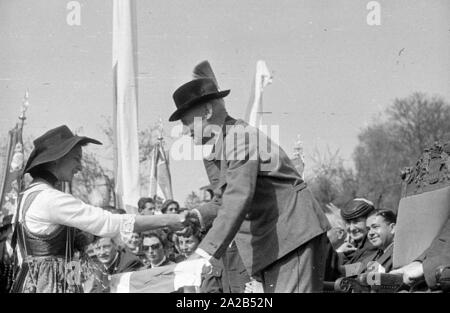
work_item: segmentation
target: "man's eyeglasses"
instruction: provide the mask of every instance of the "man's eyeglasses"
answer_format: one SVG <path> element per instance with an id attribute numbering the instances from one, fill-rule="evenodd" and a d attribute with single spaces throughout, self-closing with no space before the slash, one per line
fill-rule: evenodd
<path id="1" fill-rule="evenodd" d="M 144 250 L 149 250 L 151 248 L 153 250 L 159 249 L 161 248 L 161 244 L 158 243 L 156 244 L 144 246 Z"/>

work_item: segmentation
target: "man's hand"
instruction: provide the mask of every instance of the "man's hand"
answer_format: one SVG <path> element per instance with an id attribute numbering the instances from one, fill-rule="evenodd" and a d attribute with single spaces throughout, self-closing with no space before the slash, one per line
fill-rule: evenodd
<path id="1" fill-rule="evenodd" d="M 424 277 L 424 273 L 423 266 L 421 262 L 415 261 L 401 268 L 391 271 L 390 274 L 399 274 L 403 275 L 403 282 L 408 285 L 410 285 L 416 281 L 421 279 Z"/>
<path id="2" fill-rule="evenodd" d="M 207 264 L 203 266 L 202 273 L 205 274 L 210 274 L 212 271 L 212 266 L 208 260 L 207 263 Z M 199 255 L 200 254 L 194 253 L 193 254 L 189 256 L 186 260 L 187 261 L 191 261 L 201 259 L 206 259 Z"/>
<path id="3" fill-rule="evenodd" d="M 347 254 L 349 253 L 357 250 L 358 249 L 351 244 L 347 242 L 344 242 L 337 250 L 336 248 L 336 252 L 341 253 Z"/>
<path id="4" fill-rule="evenodd" d="M 261 282 L 259 282 L 253 278 L 252 277 L 251 281 L 246 283 L 244 293 L 264 293 L 263 286 Z"/>
<path id="5" fill-rule="evenodd" d="M 174 214 L 166 215 L 178 219 L 177 222 L 170 225 L 169 224 L 169 228 L 173 231 L 178 231 L 183 229 L 187 226 L 185 225 L 189 225 L 189 222 L 187 218 L 188 214 L 186 211 L 184 211 L 178 214 Z"/>

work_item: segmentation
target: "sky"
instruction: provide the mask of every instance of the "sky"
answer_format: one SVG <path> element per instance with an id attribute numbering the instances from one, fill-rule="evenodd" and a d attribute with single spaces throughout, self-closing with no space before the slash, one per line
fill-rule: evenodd
<path id="1" fill-rule="evenodd" d="M 306 159 L 306 172 L 311 174 L 315 152 L 338 151 L 347 165 L 352 167 L 352 153 L 358 141 L 357 134 L 397 98 L 405 97 L 417 91 L 450 99 L 450 2 L 446 0 L 380 0 L 380 25 L 367 25 L 368 1 L 322 0 L 161 0 L 141 1 L 137 3 L 137 22 L 139 129 L 155 125 L 161 117 L 167 135 L 177 123 L 169 123 L 168 118 L 175 108 L 172 98 L 173 91 L 191 78 L 192 69 L 200 61 L 209 60 L 222 89 L 232 89 L 226 100 L 227 111 L 234 117 L 243 119 L 250 96 L 251 87 L 257 60 L 264 60 L 273 75 L 273 83 L 265 88 L 263 99 L 265 115 L 264 124 L 280 126 L 280 145 L 291 155 L 298 134 L 302 140 Z M 16 123 L 25 90 L 29 90 L 30 101 L 24 133 L 26 138 L 35 138 L 50 128 L 65 124 L 85 135 L 107 141 L 102 128 L 112 115 L 112 0 L 77 1 L 81 6 L 81 24 L 72 26 L 67 23 L 69 1 L 57 0 L 36 1 L 28 0 L 0 0 L 0 138 Z M 207 184 L 207 177 L 201 161 L 179 161 L 171 159 L 174 198 L 183 202 L 187 194 Z M 112 152 L 102 147 L 88 146 L 88 150 L 97 154 L 107 164 Z M 166 138 L 169 146 L 176 138 Z"/>

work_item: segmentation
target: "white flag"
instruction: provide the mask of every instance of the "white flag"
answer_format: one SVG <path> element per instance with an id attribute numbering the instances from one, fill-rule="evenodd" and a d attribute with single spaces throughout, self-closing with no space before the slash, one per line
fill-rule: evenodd
<path id="1" fill-rule="evenodd" d="M 130 213 L 135 213 L 140 194 L 139 171 L 138 121 L 137 114 L 137 90 L 136 71 L 135 46 L 136 41 L 134 0 L 114 0 L 113 5 L 113 61 L 112 65 L 114 78 L 114 119 L 115 169 L 115 180 L 116 184 L 115 189 L 118 205 Z"/>
<path id="2" fill-rule="evenodd" d="M 263 91 L 266 86 L 272 82 L 272 77 L 268 69 L 266 63 L 262 60 L 258 60 L 256 67 L 256 72 L 250 101 L 247 110 L 246 119 L 250 125 L 261 129 L 262 121 L 262 114 L 263 110 L 262 105 L 262 97 Z"/>
<path id="3" fill-rule="evenodd" d="M 150 181 L 150 197 L 154 198 L 156 195 L 164 199 L 164 200 L 173 199 L 173 194 L 172 190 L 171 177 L 169 163 L 169 159 L 167 155 L 163 145 L 162 140 L 158 140 L 155 145 L 152 152 L 151 162 Z"/>

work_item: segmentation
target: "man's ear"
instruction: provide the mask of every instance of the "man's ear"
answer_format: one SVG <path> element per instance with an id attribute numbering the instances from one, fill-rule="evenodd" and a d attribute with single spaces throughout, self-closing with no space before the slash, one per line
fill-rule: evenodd
<path id="1" fill-rule="evenodd" d="M 391 223 L 390 226 L 391 230 L 391 234 L 395 234 L 395 228 L 396 224 L 395 223 Z"/>
<path id="2" fill-rule="evenodd" d="M 207 103 L 205 107 L 205 116 L 206 120 L 210 120 L 212 118 L 213 114 L 213 107 L 211 103 Z"/>

